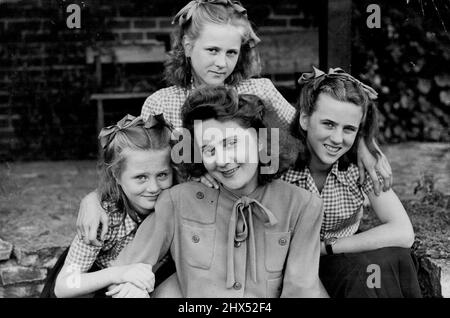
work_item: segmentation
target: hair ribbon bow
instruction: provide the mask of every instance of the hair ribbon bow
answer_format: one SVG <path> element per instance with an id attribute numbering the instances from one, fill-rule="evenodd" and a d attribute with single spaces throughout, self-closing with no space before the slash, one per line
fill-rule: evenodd
<path id="1" fill-rule="evenodd" d="M 363 83 L 351 75 L 347 73 L 341 68 L 330 68 L 327 74 L 326 73 L 313 66 L 313 71 L 310 73 L 303 73 L 297 82 L 300 84 L 323 77 L 324 78 L 341 78 L 346 79 L 356 84 L 361 86 L 363 90 L 367 93 L 370 99 L 373 100 L 377 99 L 378 93 L 371 87 Z"/>
<path id="2" fill-rule="evenodd" d="M 192 0 L 178 12 L 172 22 L 172 24 L 178 23 L 181 26 L 191 19 L 194 11 L 199 5 L 206 3 L 222 5 L 226 6 L 229 5 L 233 7 L 236 11 L 244 15 L 247 15 L 247 10 L 236 2 L 231 0 Z"/>

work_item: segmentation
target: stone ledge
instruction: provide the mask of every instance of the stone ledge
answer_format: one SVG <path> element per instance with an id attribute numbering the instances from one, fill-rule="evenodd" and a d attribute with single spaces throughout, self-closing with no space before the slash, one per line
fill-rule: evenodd
<path id="1" fill-rule="evenodd" d="M 0 261 L 4 260 L 8 260 L 10 258 L 12 250 L 13 250 L 13 246 L 11 243 L 4 241 L 0 239 Z"/>
<path id="2" fill-rule="evenodd" d="M 419 261 L 420 265 L 419 272 L 419 278 L 422 290 L 425 291 L 424 297 L 450 298 L 450 259 L 435 259 L 428 257 L 422 257 Z"/>
<path id="3" fill-rule="evenodd" d="M 46 279 L 47 275 L 47 270 L 33 267 L 13 266 L 9 266 L 11 267 L 6 267 L 0 268 L 0 279 L 3 286 L 5 286 L 22 283 L 28 283 L 42 281 Z"/>
<path id="4" fill-rule="evenodd" d="M 24 249 L 18 248 L 13 248 L 13 255 L 17 261 L 18 264 L 22 266 L 30 266 L 46 268 L 52 268 L 58 259 L 55 255 L 59 256 L 64 250 L 68 246 L 56 246 L 54 247 L 49 247 L 40 249 L 36 251 L 29 251 Z"/>
<path id="5" fill-rule="evenodd" d="M 0 298 L 22 298 L 35 297 L 39 297 L 40 294 L 43 288 L 44 284 L 35 284 L 31 285 L 27 284 L 29 285 L 21 285 L 17 286 L 15 285 L 3 287 L 0 287 Z"/>

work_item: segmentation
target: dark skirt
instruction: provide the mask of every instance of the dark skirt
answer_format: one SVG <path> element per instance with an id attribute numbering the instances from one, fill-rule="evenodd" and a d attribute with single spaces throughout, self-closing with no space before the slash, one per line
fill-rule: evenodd
<path id="1" fill-rule="evenodd" d="M 332 298 L 422 298 L 417 276 L 417 261 L 409 248 L 392 247 L 388 247 L 371 251 L 358 253 L 346 253 L 321 256 L 320 260 L 319 275 L 324 286 Z"/>
<path id="2" fill-rule="evenodd" d="M 68 247 L 60 256 L 52 269 L 49 273 L 47 277 L 46 282 L 39 298 L 57 298 L 54 292 L 55 285 L 57 277 L 64 264 L 66 258 L 70 247 Z M 163 281 L 175 272 L 175 265 L 172 259 L 169 254 L 162 265 L 157 270 L 155 274 L 155 288 Z M 104 288 L 99 290 L 94 293 L 89 294 L 82 297 L 89 298 L 110 298 L 104 294 L 108 288 Z M 94 272 L 102 269 L 98 265 L 94 264 L 88 272 Z"/>

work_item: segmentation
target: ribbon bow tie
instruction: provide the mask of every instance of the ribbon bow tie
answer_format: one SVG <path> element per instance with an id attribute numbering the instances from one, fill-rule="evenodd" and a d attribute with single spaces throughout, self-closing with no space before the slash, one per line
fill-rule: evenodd
<path id="1" fill-rule="evenodd" d="M 228 0 L 192 0 L 178 12 L 173 19 L 172 24 L 177 24 L 181 27 L 190 21 L 195 11 L 200 5 L 207 4 L 223 5 L 224 7 L 230 6 L 237 12 L 247 17 L 247 11 L 238 1 Z M 250 37 L 248 42 L 251 47 L 254 47 L 261 41 L 257 35 L 251 30 L 249 37 Z"/>
<path id="2" fill-rule="evenodd" d="M 199 5 L 206 3 L 222 5 L 226 6 L 230 5 L 238 12 L 246 16 L 247 10 L 236 2 L 231 0 L 192 0 L 178 12 L 172 22 L 172 24 L 178 23 L 181 26 L 191 19 L 193 12 L 197 9 Z"/>
<path id="3" fill-rule="evenodd" d="M 255 199 L 244 196 L 239 199 L 234 203 L 229 223 L 227 249 L 227 276 L 226 287 L 231 288 L 235 282 L 234 253 L 234 242 L 242 242 L 248 239 L 250 267 L 251 276 L 254 282 L 257 282 L 256 267 L 256 251 L 254 230 L 253 223 L 253 215 L 254 215 L 266 224 L 275 225 L 278 221 L 272 212 Z"/>
<path id="4" fill-rule="evenodd" d="M 136 117 L 129 114 L 122 118 L 117 124 L 106 127 L 102 129 L 98 137 L 102 149 L 105 149 L 114 138 L 118 131 L 132 127 L 137 127 L 141 126 L 147 129 L 150 129 L 160 127 L 167 127 L 171 131 L 173 131 L 173 126 L 164 119 L 164 115 L 162 113 L 157 115 L 150 115 L 145 123 L 141 116 Z"/>
<path id="5" fill-rule="evenodd" d="M 373 100 L 377 99 L 378 93 L 371 87 L 363 83 L 351 75 L 347 73 L 341 68 L 330 68 L 328 73 L 324 73 L 324 72 L 318 69 L 313 66 L 313 72 L 309 73 L 303 73 L 297 82 L 300 84 L 323 77 L 324 79 L 328 77 L 331 78 L 341 78 L 346 79 L 356 84 L 361 86 L 364 91 L 368 94 L 369 98 Z"/>

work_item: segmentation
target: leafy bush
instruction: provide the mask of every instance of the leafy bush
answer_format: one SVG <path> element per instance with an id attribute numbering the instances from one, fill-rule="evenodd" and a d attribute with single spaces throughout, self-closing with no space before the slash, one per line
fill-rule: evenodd
<path id="1" fill-rule="evenodd" d="M 381 140 L 388 142 L 398 142 L 407 140 L 430 141 L 450 141 L 449 131 L 450 117 L 450 35 L 447 30 L 450 26 L 449 9 L 442 1 L 416 0 L 386 1 L 377 1 L 381 8 L 381 28 L 368 29 L 365 21 L 369 15 L 365 10 L 372 1 L 354 1 L 353 23 L 354 29 L 354 42 L 352 61 L 352 72 L 375 88 L 379 93 L 378 107 L 382 115 L 380 124 Z"/>

